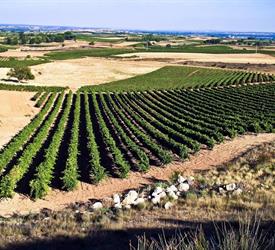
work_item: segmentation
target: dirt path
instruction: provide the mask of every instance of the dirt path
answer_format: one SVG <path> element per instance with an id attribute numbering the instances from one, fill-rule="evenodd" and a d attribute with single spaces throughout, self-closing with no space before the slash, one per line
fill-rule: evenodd
<path id="1" fill-rule="evenodd" d="M 180 162 L 175 162 L 168 165 L 164 168 L 158 167 L 151 167 L 147 174 L 133 173 L 130 174 L 129 178 L 121 180 L 122 179 L 108 178 L 97 186 L 85 183 L 81 183 L 80 187 L 76 191 L 70 192 L 62 192 L 54 189 L 44 200 L 32 201 L 29 198 L 22 195 L 16 194 L 13 199 L 8 199 L 0 201 L 0 216 L 8 216 L 14 213 L 19 213 L 24 214 L 30 212 L 36 212 L 43 208 L 47 208 L 57 210 L 61 209 L 74 202 L 86 201 L 90 199 L 100 199 L 108 197 L 117 192 L 122 192 L 128 189 L 138 188 L 144 184 L 149 184 L 154 179 L 168 180 L 171 174 L 175 171 L 191 172 L 195 170 L 199 170 L 208 169 L 212 167 L 219 166 L 237 157 L 251 148 L 266 142 L 270 142 L 275 140 L 275 134 L 260 134 L 258 135 L 248 135 L 242 136 L 215 146 L 213 150 L 202 150 L 197 155 L 191 156 L 190 160 L 182 163 Z"/>

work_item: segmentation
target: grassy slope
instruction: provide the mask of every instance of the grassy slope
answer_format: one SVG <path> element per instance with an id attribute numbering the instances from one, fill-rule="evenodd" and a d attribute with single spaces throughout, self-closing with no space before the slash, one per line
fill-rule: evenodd
<path id="1" fill-rule="evenodd" d="M 167 66 L 160 69 L 147 74 L 141 75 L 126 79 L 99 85 L 83 87 L 82 86 L 81 90 L 88 90 L 86 89 L 97 91 L 132 91 L 137 90 L 139 91 L 146 90 L 163 89 L 178 88 L 194 86 L 201 83 L 209 77 L 221 79 L 223 79 L 233 71 L 228 71 L 216 69 L 208 69 L 196 67 L 174 66 Z"/>

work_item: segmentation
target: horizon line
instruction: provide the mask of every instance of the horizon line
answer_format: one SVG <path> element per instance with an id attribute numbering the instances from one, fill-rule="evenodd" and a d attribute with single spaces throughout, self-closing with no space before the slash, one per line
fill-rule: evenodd
<path id="1" fill-rule="evenodd" d="M 200 32 L 209 33 L 213 32 L 230 33 L 270 33 L 275 34 L 275 31 L 248 31 L 220 30 L 180 30 L 152 29 L 129 28 L 121 28 L 101 27 L 97 27 L 81 26 L 75 25 L 77 26 L 71 25 L 62 25 L 54 24 L 56 25 L 50 24 L 34 24 L 6 23 L 0 23 L 0 25 L 7 25 L 24 26 L 28 26 L 55 27 L 71 28 L 86 29 L 103 29 L 112 30 L 133 31 L 152 32 L 195 32 L 199 33 Z"/>

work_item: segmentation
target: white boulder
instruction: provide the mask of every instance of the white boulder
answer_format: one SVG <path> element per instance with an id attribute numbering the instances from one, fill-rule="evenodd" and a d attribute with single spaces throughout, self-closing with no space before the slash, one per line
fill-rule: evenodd
<path id="1" fill-rule="evenodd" d="M 178 198 L 178 196 L 174 193 L 176 192 L 171 191 L 169 192 L 168 193 L 168 197 L 173 198 L 171 199 L 177 200 Z"/>
<path id="2" fill-rule="evenodd" d="M 130 205 L 134 204 L 136 199 L 138 198 L 138 193 L 134 190 L 130 190 L 132 191 L 129 191 L 127 195 L 125 197 L 123 201 L 123 204 L 126 205 Z"/>
<path id="3" fill-rule="evenodd" d="M 134 205 L 141 205 L 145 203 L 145 199 L 143 198 L 137 198 L 135 201 Z"/>
<path id="4" fill-rule="evenodd" d="M 158 196 L 161 198 L 167 197 L 166 196 L 166 194 L 163 190 L 161 193 L 160 192 Z"/>
<path id="5" fill-rule="evenodd" d="M 237 187 L 235 183 L 230 183 L 232 184 L 227 184 L 225 187 L 226 191 L 234 191 L 236 188 Z"/>
<path id="6" fill-rule="evenodd" d="M 118 204 L 122 201 L 120 201 L 120 197 L 119 194 L 114 194 L 113 196 L 113 200 L 114 204 Z"/>
<path id="7" fill-rule="evenodd" d="M 156 187 L 152 194 L 153 197 L 155 197 L 159 195 L 159 194 L 163 192 L 163 188 L 159 187 Z"/>
<path id="8" fill-rule="evenodd" d="M 172 192 L 177 192 L 178 190 L 176 186 L 174 185 L 172 185 L 168 187 L 167 186 L 166 191 L 167 193 Z"/>
<path id="9" fill-rule="evenodd" d="M 122 207 L 121 203 L 116 203 L 114 206 L 114 208 L 118 209 L 122 209 Z"/>
<path id="10" fill-rule="evenodd" d="M 153 204 L 159 204 L 160 202 L 160 196 L 156 196 L 152 198 L 151 201 Z"/>
<path id="11" fill-rule="evenodd" d="M 220 186 L 218 190 L 220 194 L 225 194 L 226 192 L 226 190 L 221 187 Z"/>
<path id="12" fill-rule="evenodd" d="M 188 183 L 180 183 L 178 187 L 178 190 L 181 192 L 187 192 L 188 191 L 190 187 Z"/>
<path id="13" fill-rule="evenodd" d="M 92 205 L 92 209 L 95 210 L 95 211 L 100 209 L 103 208 L 103 204 L 100 202 L 96 202 Z"/>
<path id="14" fill-rule="evenodd" d="M 166 210 L 170 209 L 173 205 L 174 204 L 170 202 L 166 202 L 164 206 L 164 207 Z"/>
<path id="15" fill-rule="evenodd" d="M 179 175 L 177 179 L 177 182 L 180 183 L 178 184 L 183 183 L 187 181 L 183 176 Z"/>

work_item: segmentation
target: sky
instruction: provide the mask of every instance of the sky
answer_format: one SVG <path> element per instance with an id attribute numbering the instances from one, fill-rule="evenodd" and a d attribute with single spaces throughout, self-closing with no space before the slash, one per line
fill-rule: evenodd
<path id="1" fill-rule="evenodd" d="M 98 27 L 122 29 L 160 30 L 183 31 L 236 31 L 275 32 L 275 0 L 0 0 L 0 24 L 31 24 L 88 27 Z"/>

